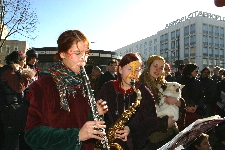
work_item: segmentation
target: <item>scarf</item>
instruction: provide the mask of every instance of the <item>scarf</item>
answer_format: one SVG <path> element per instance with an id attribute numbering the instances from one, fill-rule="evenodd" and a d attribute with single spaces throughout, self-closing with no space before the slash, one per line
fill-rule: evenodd
<path id="1" fill-rule="evenodd" d="M 58 62 L 54 62 L 52 66 L 48 69 L 56 84 L 58 91 L 59 91 L 60 101 L 61 108 L 62 108 L 67 111 L 70 112 L 70 109 L 68 103 L 68 99 L 67 99 L 71 93 L 75 98 L 75 93 L 76 95 L 78 88 L 80 91 L 82 82 L 81 76 L 80 74 L 76 74 L 72 71 L 61 61 L 56 61 Z M 65 94 L 69 94 L 68 96 Z"/>

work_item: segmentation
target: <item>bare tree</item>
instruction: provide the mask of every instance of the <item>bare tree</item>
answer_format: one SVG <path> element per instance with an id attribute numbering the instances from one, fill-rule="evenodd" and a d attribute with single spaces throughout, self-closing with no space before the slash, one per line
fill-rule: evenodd
<path id="1" fill-rule="evenodd" d="M 37 36 L 35 35 L 36 27 L 37 22 L 38 24 L 38 19 L 36 13 L 32 8 L 31 5 L 30 0 L 0 0 L 0 14 L 1 12 L 0 21 L 0 48 L 2 47 L 9 36 L 18 34 L 23 36 L 31 40 L 34 40 Z M 3 31 L 8 31 L 9 32 L 5 32 Z"/>

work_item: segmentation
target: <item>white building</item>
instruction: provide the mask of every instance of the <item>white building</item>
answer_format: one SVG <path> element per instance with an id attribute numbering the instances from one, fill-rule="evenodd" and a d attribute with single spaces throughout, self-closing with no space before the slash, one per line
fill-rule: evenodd
<path id="1" fill-rule="evenodd" d="M 176 20 L 166 25 L 165 29 L 157 32 L 157 34 L 151 36 L 131 44 L 116 50 L 117 55 L 122 56 L 129 52 L 139 52 L 145 61 L 149 56 L 154 55 L 160 55 L 164 57 L 169 64 L 174 65 L 175 60 L 182 60 L 184 64 L 190 62 L 198 64 L 200 71 L 203 67 L 208 66 L 212 68 L 217 65 L 223 68 L 225 64 L 224 59 L 225 59 L 224 50 L 224 39 L 225 17 L 224 17 L 206 12 L 196 11 L 186 16 Z M 176 70 L 175 68 L 172 70 Z"/>

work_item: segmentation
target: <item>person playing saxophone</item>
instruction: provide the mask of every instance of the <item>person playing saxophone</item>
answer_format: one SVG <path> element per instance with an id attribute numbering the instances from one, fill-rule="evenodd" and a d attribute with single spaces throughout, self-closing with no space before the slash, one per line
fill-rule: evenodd
<path id="1" fill-rule="evenodd" d="M 114 127 L 115 122 L 122 121 L 124 120 L 117 120 L 120 118 L 128 121 L 123 125 L 121 129 L 115 128 L 115 134 L 113 138 L 109 138 L 109 143 L 116 143 L 124 150 L 140 150 L 145 148 L 145 144 L 147 141 L 150 134 L 153 130 L 157 128 L 158 124 L 154 99 L 152 94 L 149 89 L 139 82 L 138 81 L 139 76 L 141 72 L 142 62 L 140 56 L 136 53 L 128 53 L 120 60 L 117 71 L 117 75 L 118 79 L 109 81 L 104 84 L 98 93 L 97 100 L 101 99 L 107 102 L 108 110 L 104 115 L 104 119 L 106 126 L 106 134 L 110 128 L 110 127 Z M 127 112 L 128 109 L 137 101 L 138 93 L 136 93 L 132 85 L 132 81 L 136 81 L 134 87 L 141 92 L 141 97 L 140 106 L 135 108 L 134 112 Z M 127 113 L 133 113 L 132 115 L 126 114 L 131 118 L 122 117 L 120 116 Z M 113 139 L 115 141 L 110 141 Z"/>

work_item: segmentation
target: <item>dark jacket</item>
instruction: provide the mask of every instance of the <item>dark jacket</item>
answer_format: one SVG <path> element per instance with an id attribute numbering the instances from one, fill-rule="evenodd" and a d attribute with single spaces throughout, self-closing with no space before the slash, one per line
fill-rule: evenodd
<path id="1" fill-rule="evenodd" d="M 116 80 L 117 78 L 117 77 L 116 73 L 114 77 L 109 71 L 104 72 L 106 73 L 100 75 L 99 80 L 99 89 L 101 89 L 101 88 L 105 82 L 107 82 L 111 80 Z"/>
<path id="2" fill-rule="evenodd" d="M 176 78 L 170 74 L 167 76 L 166 76 L 165 80 L 168 82 L 175 82 L 176 80 Z"/>
<path id="3" fill-rule="evenodd" d="M 212 80 L 214 79 L 208 78 L 199 78 L 200 82 L 201 80 L 201 84 L 206 100 L 205 102 L 213 107 L 215 105 L 215 101 L 214 98 L 216 87 L 216 83 Z"/>
<path id="4" fill-rule="evenodd" d="M 183 85 L 185 85 L 183 89 L 182 90 L 182 99 L 183 97 L 186 103 L 187 104 L 192 101 L 196 104 L 194 105 L 198 105 L 198 107 L 197 111 L 200 115 L 204 115 L 206 113 L 204 109 L 205 109 L 205 97 L 200 80 L 196 78 L 190 78 L 186 76 L 182 76 L 181 78 L 177 79 L 177 82 Z"/>

